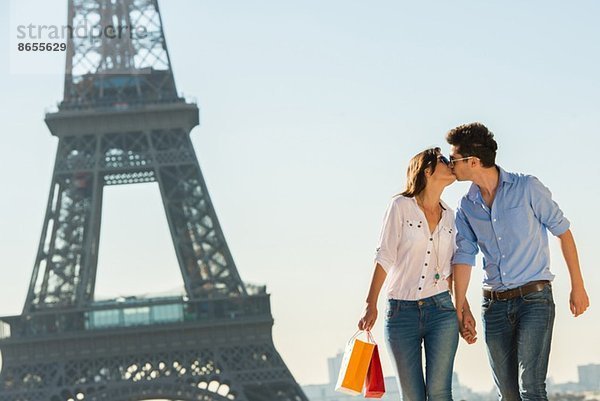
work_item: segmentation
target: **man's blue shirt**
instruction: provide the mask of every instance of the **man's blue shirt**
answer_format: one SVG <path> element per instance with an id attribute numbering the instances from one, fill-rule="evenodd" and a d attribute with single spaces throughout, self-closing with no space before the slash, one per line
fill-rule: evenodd
<path id="1" fill-rule="evenodd" d="M 499 167 L 499 182 L 491 209 L 484 203 L 479 187 L 473 184 L 468 192 L 461 200 L 456 213 L 457 247 L 452 263 L 475 265 L 475 257 L 479 250 L 483 251 L 484 284 L 495 290 L 503 290 L 518 287 L 535 280 L 551 280 L 555 277 L 550 271 L 550 260 L 547 230 L 556 236 L 563 234 L 569 229 L 570 224 L 558 206 L 552 199 L 550 192 L 536 177 L 522 174 L 508 173 Z"/>

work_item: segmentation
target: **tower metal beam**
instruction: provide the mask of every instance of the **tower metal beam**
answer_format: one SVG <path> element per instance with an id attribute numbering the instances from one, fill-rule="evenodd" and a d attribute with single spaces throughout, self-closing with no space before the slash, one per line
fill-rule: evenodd
<path id="1" fill-rule="evenodd" d="M 100 38 L 74 36 L 67 45 L 64 97 L 57 112 L 45 115 L 50 132 L 59 139 L 43 227 L 22 315 L 0 318 L 0 347 L 3 365 L 0 375 L 0 401 L 131 401 L 155 398 L 190 401 L 308 401 L 273 345 L 270 303 L 265 288 L 243 283 L 222 230 L 189 136 L 191 129 L 199 124 L 198 107 L 177 95 L 157 0 L 68 0 L 68 16 L 71 26 L 100 26 L 106 34 Z M 94 299 L 101 225 L 103 187 L 110 185 L 130 185 L 157 181 L 185 288 L 185 296 L 142 299 L 133 297 L 101 302 Z M 116 32 L 122 32 L 128 26 L 128 34 L 110 38 Z"/>

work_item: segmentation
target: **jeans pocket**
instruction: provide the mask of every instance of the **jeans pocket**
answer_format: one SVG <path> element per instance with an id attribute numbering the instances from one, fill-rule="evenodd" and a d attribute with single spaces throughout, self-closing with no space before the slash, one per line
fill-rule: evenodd
<path id="1" fill-rule="evenodd" d="M 456 309 L 454 305 L 450 296 L 449 295 L 444 297 L 437 303 L 437 305 L 439 310 L 450 311 L 456 311 Z"/>
<path id="2" fill-rule="evenodd" d="M 485 316 L 486 314 L 491 308 L 494 304 L 495 302 L 491 299 L 483 297 L 481 303 L 481 312 L 482 316 Z"/>
<path id="3" fill-rule="evenodd" d="M 392 319 L 396 316 L 398 311 L 400 308 L 399 302 L 395 301 L 390 301 L 387 308 L 386 313 L 386 320 L 388 320 Z"/>
<path id="4" fill-rule="evenodd" d="M 522 296 L 522 299 L 527 303 L 552 303 L 552 295 L 549 283 L 543 288 L 543 290 L 535 292 L 530 293 Z"/>

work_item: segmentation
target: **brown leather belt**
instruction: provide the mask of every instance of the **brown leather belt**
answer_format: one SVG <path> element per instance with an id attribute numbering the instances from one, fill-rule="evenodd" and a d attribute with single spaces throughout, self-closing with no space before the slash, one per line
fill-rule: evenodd
<path id="1" fill-rule="evenodd" d="M 542 291 L 545 287 L 550 282 L 546 280 L 542 280 L 538 281 L 533 281 L 526 284 L 520 287 L 508 290 L 502 291 L 494 291 L 487 289 L 483 288 L 483 297 L 493 300 L 507 300 L 511 299 L 531 293 L 536 292 Z"/>

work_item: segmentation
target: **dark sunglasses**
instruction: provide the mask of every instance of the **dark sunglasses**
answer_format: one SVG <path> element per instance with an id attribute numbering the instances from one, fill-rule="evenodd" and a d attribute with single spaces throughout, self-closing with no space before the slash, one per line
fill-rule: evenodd
<path id="1" fill-rule="evenodd" d="M 446 156 L 440 154 L 439 156 L 438 154 L 438 160 L 441 161 L 444 165 L 449 166 L 450 164 L 450 163 L 449 159 L 445 157 Z"/>

